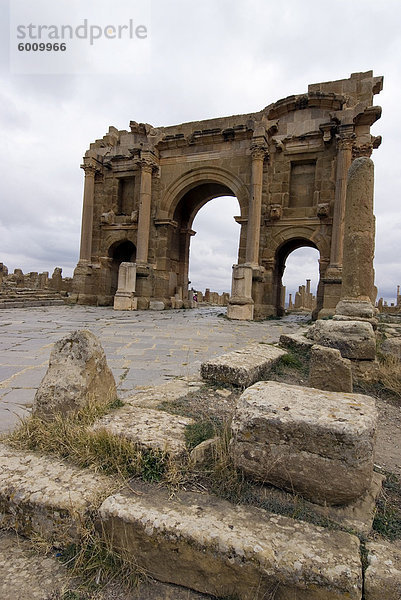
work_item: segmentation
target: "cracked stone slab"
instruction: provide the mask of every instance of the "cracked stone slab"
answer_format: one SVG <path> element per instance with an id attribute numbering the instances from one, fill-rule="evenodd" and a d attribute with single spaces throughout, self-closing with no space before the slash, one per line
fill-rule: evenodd
<path id="1" fill-rule="evenodd" d="M 185 431 L 186 426 L 193 423 L 192 419 L 178 415 L 168 413 L 164 411 L 149 408 L 127 405 L 102 418 L 93 426 L 93 431 L 103 429 L 111 434 L 126 438 L 143 447 L 168 453 L 172 456 L 179 456 L 186 452 Z"/>
<path id="2" fill-rule="evenodd" d="M 203 384 L 203 382 L 197 378 L 193 377 L 187 377 L 183 378 L 176 378 L 162 384 L 155 386 L 144 386 L 133 395 L 123 400 L 133 406 L 141 407 L 154 408 L 164 402 L 173 402 L 189 393 L 198 391 Z"/>
<path id="3" fill-rule="evenodd" d="M 248 346 L 240 350 L 233 351 L 205 362 L 201 366 L 201 378 L 220 383 L 226 383 L 236 385 L 245 388 L 266 377 L 271 370 L 281 357 L 285 355 L 285 351 L 272 345 L 260 343 L 248 345 Z"/>
<path id="4" fill-rule="evenodd" d="M 358 538 L 345 532 L 333 531 L 247 506 L 234 506 L 223 500 L 208 495 L 183 492 L 171 499 L 166 491 L 141 484 L 134 492 L 125 491 L 108 497 L 99 509 L 100 521 L 99 527 L 117 550 L 128 551 L 151 576 L 158 580 L 188 587 L 203 593 L 219 596 L 234 596 L 241 600 L 260 600 L 274 594 L 275 600 L 361 600 L 362 574 Z"/>
<path id="5" fill-rule="evenodd" d="M 104 497 L 116 487 L 112 479 L 89 471 L 76 468 L 56 458 L 42 456 L 29 452 L 15 450 L 0 443 L 0 527 L 14 530 L 28 536 L 34 532 L 56 543 L 78 539 L 85 518 L 93 508 L 97 508 Z"/>

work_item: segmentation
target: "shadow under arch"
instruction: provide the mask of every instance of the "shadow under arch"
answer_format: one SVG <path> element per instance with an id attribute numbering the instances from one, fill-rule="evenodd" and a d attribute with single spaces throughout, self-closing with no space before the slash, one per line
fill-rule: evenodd
<path id="1" fill-rule="evenodd" d="M 283 291 L 282 280 L 285 269 L 286 260 L 293 251 L 305 247 L 315 248 L 319 253 L 321 259 L 321 251 L 315 242 L 305 238 L 300 237 L 296 237 L 286 241 L 277 248 L 275 258 L 275 291 L 274 295 L 275 299 L 276 312 L 277 316 L 283 316 L 285 313 L 285 307 L 283 299 Z M 323 305 L 322 286 L 320 279 L 316 296 L 317 304 L 314 314 L 317 314 Z"/>
<path id="2" fill-rule="evenodd" d="M 183 174 L 168 186 L 162 198 L 160 210 L 160 218 L 165 218 L 174 219 L 179 204 L 185 196 L 193 190 L 201 186 L 214 186 L 216 190 L 221 189 L 204 201 L 204 204 L 211 199 L 220 196 L 235 196 L 239 203 L 241 216 L 246 218 L 248 214 L 249 198 L 249 190 L 242 180 L 235 174 L 223 168 L 210 166 L 208 167 L 200 167 L 191 169 Z M 192 216 L 192 222 L 197 211 L 203 204 L 201 204 Z"/>

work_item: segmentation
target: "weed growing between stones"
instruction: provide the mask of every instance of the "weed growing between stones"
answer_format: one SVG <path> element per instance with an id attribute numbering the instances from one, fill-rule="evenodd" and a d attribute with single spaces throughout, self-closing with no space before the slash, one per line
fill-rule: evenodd
<path id="1" fill-rule="evenodd" d="M 383 484 L 383 488 L 380 496 L 377 502 L 375 517 L 373 523 L 373 529 L 384 537 L 392 541 L 401 538 L 401 483 L 396 475 L 389 473 L 385 473 L 386 479 Z"/>
<path id="2" fill-rule="evenodd" d="M 134 476 L 139 476 L 148 481 L 159 481 L 162 477 L 168 461 L 167 455 L 161 451 L 141 448 L 133 442 L 124 438 L 112 435 L 103 429 L 92 430 L 91 427 L 97 418 L 101 417 L 119 404 L 113 401 L 112 405 L 102 406 L 91 404 L 72 415 L 64 417 L 58 413 L 52 421 L 44 421 L 38 417 L 32 416 L 21 422 L 20 426 L 8 436 L 7 441 L 12 447 L 23 450 L 40 451 L 48 454 L 52 454 L 71 461 L 81 468 L 91 468 L 96 471 L 120 476 L 124 481 Z"/>
<path id="3" fill-rule="evenodd" d="M 310 352 L 292 349 L 287 351 L 287 354 L 283 355 L 278 361 L 275 366 L 272 373 L 269 375 L 269 379 L 287 383 L 305 385 L 308 380 L 309 370 Z"/>

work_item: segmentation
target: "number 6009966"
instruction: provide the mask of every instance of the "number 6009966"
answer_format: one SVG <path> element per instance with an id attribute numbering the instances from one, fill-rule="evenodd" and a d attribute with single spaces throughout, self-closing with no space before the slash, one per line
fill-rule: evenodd
<path id="1" fill-rule="evenodd" d="M 18 43 L 18 51 L 28 51 L 26 52 L 32 51 L 36 52 L 37 51 L 43 52 L 44 51 L 66 51 L 66 43 L 53 43 L 47 42 L 49 43 L 40 42 L 42 43 L 33 43 L 28 42 L 24 43 Z"/>

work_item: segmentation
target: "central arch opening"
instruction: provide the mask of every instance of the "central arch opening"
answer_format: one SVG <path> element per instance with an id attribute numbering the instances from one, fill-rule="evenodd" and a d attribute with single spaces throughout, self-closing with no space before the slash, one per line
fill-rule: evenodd
<path id="1" fill-rule="evenodd" d="M 240 231 L 240 227 L 233 217 L 241 214 L 241 209 L 238 201 L 232 190 L 225 185 L 217 182 L 201 182 L 183 194 L 176 206 L 174 213 L 174 220 L 177 224 L 171 256 L 173 268 L 176 274 L 177 288 L 181 288 L 184 296 L 190 287 L 203 292 L 206 288 L 219 293 L 230 291 L 231 281 L 232 265 L 238 261 Z"/>
<path id="2" fill-rule="evenodd" d="M 233 218 L 240 213 L 238 201 L 235 197 L 223 196 L 210 200 L 196 215 L 192 227 L 196 234 L 191 240 L 189 263 L 189 278 L 194 289 L 203 291 L 207 288 L 220 294 L 224 292 L 230 292 L 232 265 L 237 262 L 238 254 L 240 228 Z"/>

